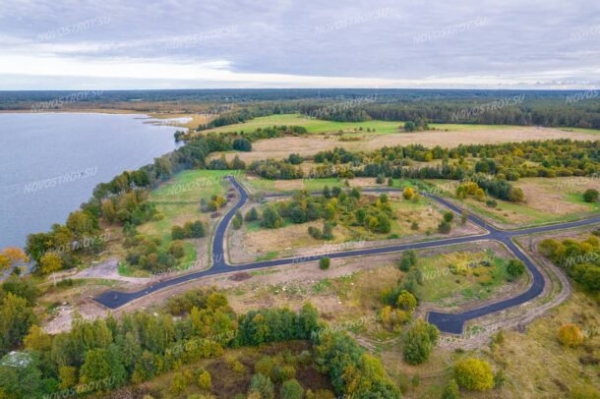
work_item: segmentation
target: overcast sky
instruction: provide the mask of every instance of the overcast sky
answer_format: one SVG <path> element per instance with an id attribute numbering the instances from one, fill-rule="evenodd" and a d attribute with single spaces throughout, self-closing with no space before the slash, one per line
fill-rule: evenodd
<path id="1" fill-rule="evenodd" d="M 172 88 L 267 87 L 530 88 L 596 88 L 600 80 L 600 2 L 592 0 L 317 0 L 32 0 L 0 0 L 0 89 L 149 89 Z"/>

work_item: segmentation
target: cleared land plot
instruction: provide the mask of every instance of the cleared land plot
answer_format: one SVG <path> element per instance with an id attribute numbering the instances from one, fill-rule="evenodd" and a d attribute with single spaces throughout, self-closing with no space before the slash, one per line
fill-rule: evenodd
<path id="1" fill-rule="evenodd" d="M 471 198 L 464 200 L 469 209 L 506 227 L 521 227 L 527 225 L 533 225 L 574 220 L 582 218 L 599 212 L 598 204 L 592 204 L 584 202 L 582 195 L 587 188 L 594 188 L 600 190 L 600 179 L 596 179 L 584 177 L 561 177 L 557 178 L 524 178 L 512 183 L 514 186 L 522 189 L 525 195 L 525 202 L 518 204 L 500 200 L 496 200 L 498 204 L 497 208 L 492 208 L 483 203 Z M 448 193 L 447 194 L 453 195 L 458 182 L 443 180 L 426 180 Z"/>
<path id="2" fill-rule="evenodd" d="M 275 229 L 266 229 L 261 227 L 259 221 L 244 224 L 241 233 L 244 235 L 235 239 L 242 247 L 230 248 L 230 255 L 238 262 L 294 256 L 302 249 L 326 246 L 359 240 L 378 241 L 389 239 L 426 237 L 435 233 L 438 225 L 442 219 L 443 210 L 437 203 L 422 197 L 416 202 L 404 200 L 398 195 L 390 196 L 390 205 L 396 219 L 391 219 L 391 232 L 384 234 L 378 234 L 368 231 L 364 227 L 344 225 L 340 220 L 333 229 L 334 240 L 319 240 L 310 236 L 307 231 L 309 226 L 323 228 L 323 220 L 307 223 L 293 224 L 286 219 L 283 227 Z M 377 198 L 378 194 L 372 193 L 363 193 L 363 199 L 373 201 Z M 261 205 L 256 204 L 245 208 L 255 207 L 260 211 Z M 415 221 L 419 226 L 412 226 Z M 334 179 L 319 179 L 323 180 L 336 180 Z"/>
<path id="3" fill-rule="evenodd" d="M 155 205 L 158 213 L 154 220 L 145 223 L 137 228 L 140 233 L 150 237 L 159 237 L 162 241 L 161 248 L 167 249 L 171 242 L 171 230 L 174 225 L 181 226 L 186 222 L 201 220 L 208 226 L 207 237 L 196 240 L 185 240 L 185 246 L 186 254 L 180 264 L 191 265 L 197 258 L 199 252 L 206 254 L 209 250 L 208 246 L 210 241 L 208 237 L 211 231 L 211 213 L 200 213 L 200 198 L 210 199 L 212 195 L 226 196 L 229 185 L 222 180 L 223 176 L 231 174 L 231 171 L 190 170 L 181 172 L 151 193 L 149 201 Z M 122 275 L 147 275 L 122 264 L 119 271 Z"/>

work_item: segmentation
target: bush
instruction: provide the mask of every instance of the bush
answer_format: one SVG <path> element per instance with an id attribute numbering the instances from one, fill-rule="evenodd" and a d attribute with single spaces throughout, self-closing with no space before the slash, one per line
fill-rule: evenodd
<path id="1" fill-rule="evenodd" d="M 486 201 L 486 205 L 491 208 L 496 208 L 497 206 L 497 201 L 493 199 L 490 199 Z"/>
<path id="2" fill-rule="evenodd" d="M 444 220 L 438 226 L 438 231 L 443 234 L 448 234 L 452 231 L 451 230 L 452 227 L 450 223 Z"/>
<path id="3" fill-rule="evenodd" d="M 183 244 L 179 241 L 173 241 L 170 245 L 168 251 L 168 253 L 172 255 L 176 258 L 182 258 L 185 254 L 185 250 Z"/>
<path id="4" fill-rule="evenodd" d="M 455 377 L 459 386 L 468 390 L 485 391 L 492 389 L 494 386 L 494 376 L 490 364 L 482 360 L 474 358 L 468 358 L 460 361 L 455 368 Z"/>
<path id="5" fill-rule="evenodd" d="M 448 211 L 444 213 L 443 217 L 445 222 L 451 223 L 453 221 L 454 217 L 454 213 L 450 211 Z"/>
<path id="6" fill-rule="evenodd" d="M 250 141 L 246 139 L 242 138 L 239 138 L 234 140 L 232 144 L 232 148 L 237 151 L 241 151 L 248 152 L 252 150 L 252 145 Z"/>
<path id="7" fill-rule="evenodd" d="M 507 267 L 507 272 L 509 276 L 509 279 L 512 280 L 516 279 L 521 276 L 525 273 L 526 267 L 524 263 L 522 261 L 514 259 L 511 259 L 508 264 Z"/>
<path id="8" fill-rule="evenodd" d="M 575 348 L 579 346 L 583 341 L 583 335 L 580 329 L 577 325 L 573 324 L 565 324 L 559 328 L 558 333 L 558 341 L 564 346 Z"/>
<path id="9" fill-rule="evenodd" d="M 250 222 L 258 220 L 258 213 L 256 209 L 257 208 L 252 208 L 246 213 L 245 217 L 244 217 L 246 222 Z"/>
<path id="10" fill-rule="evenodd" d="M 589 189 L 584 192 L 583 197 L 584 201 L 590 203 L 594 203 L 598 201 L 599 195 L 599 191 L 595 189 Z"/>
<path id="11" fill-rule="evenodd" d="M 459 399 L 460 397 L 459 388 L 457 383 L 455 379 L 452 379 L 449 383 L 447 387 L 445 389 L 442 396 L 442 399 Z"/>
<path id="12" fill-rule="evenodd" d="M 319 267 L 321 270 L 325 270 L 329 269 L 330 265 L 330 258 L 328 257 L 322 257 L 319 261 Z"/>
<path id="13" fill-rule="evenodd" d="M 308 228 L 308 232 L 313 238 L 317 239 L 321 239 L 323 234 L 322 234 L 321 230 L 315 227 L 311 226 L 309 227 Z"/>
<path id="14" fill-rule="evenodd" d="M 210 390 L 212 387 L 212 380 L 211 375 L 207 370 L 201 369 L 200 370 L 198 376 L 197 383 L 199 388 L 205 390 Z"/>

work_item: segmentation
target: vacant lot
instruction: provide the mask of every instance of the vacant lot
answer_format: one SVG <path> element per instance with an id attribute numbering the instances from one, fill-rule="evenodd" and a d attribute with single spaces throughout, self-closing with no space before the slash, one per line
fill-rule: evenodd
<path id="1" fill-rule="evenodd" d="M 560 177 L 558 178 L 524 178 L 512 183 L 515 187 L 521 188 L 525 195 L 525 202 L 520 204 L 499 200 L 497 208 L 491 208 L 485 204 L 470 198 L 465 201 L 471 210 L 506 227 L 518 227 L 579 219 L 595 213 L 599 211 L 597 204 L 591 204 L 583 201 L 582 194 L 587 188 L 594 188 L 600 190 L 600 179 L 584 177 Z M 430 180 L 430 182 L 443 189 L 449 194 L 453 195 L 458 182 L 450 182 L 446 180 Z"/>

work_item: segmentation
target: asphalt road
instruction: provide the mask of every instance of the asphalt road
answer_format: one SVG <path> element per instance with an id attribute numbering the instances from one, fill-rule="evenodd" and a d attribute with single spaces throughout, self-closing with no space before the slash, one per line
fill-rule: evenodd
<path id="1" fill-rule="evenodd" d="M 237 271 L 246 271 L 260 268 L 284 265 L 317 260 L 325 256 L 333 259 L 356 256 L 366 256 L 397 252 L 409 249 L 420 249 L 474 242 L 484 239 L 499 241 L 509 248 L 517 258 L 524 262 L 532 278 L 532 283 L 527 291 L 515 297 L 459 313 L 449 313 L 429 312 L 428 321 L 436 325 L 442 332 L 458 334 L 462 333 L 465 322 L 480 317 L 522 304 L 535 298 L 544 291 L 545 281 L 537 266 L 515 244 L 512 239 L 518 236 L 584 226 L 600 223 L 600 216 L 573 222 L 509 231 L 497 229 L 474 215 L 467 215 L 470 221 L 488 232 L 482 235 L 445 239 L 373 248 L 359 249 L 333 253 L 323 253 L 307 256 L 255 262 L 230 266 L 226 261 L 224 248 L 226 230 L 236 211 L 248 201 L 248 194 L 235 178 L 229 176 L 230 183 L 235 187 L 239 194 L 238 202 L 226 213 L 217 227 L 212 246 L 213 266 L 209 269 L 159 282 L 140 291 L 132 292 L 107 291 L 93 299 L 112 310 L 118 308 L 133 300 L 138 299 L 170 286 L 204 277 Z M 421 193 L 460 215 L 462 210 L 447 200 L 431 194 Z M 383 188 L 368 191 L 392 191 L 395 189 Z"/>

